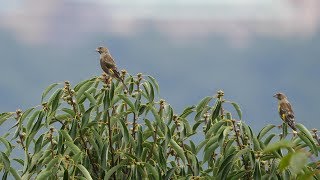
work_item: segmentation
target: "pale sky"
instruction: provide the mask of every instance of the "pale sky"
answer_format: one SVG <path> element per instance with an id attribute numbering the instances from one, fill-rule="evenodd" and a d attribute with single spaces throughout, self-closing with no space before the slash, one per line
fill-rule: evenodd
<path id="1" fill-rule="evenodd" d="M 279 0 L 177 0 L 138 0 L 134 1 L 128 0 L 110 0 L 106 1 L 98 0 L 48 0 L 44 1 L 32 0 L 0 0 L 0 26 L 13 31 L 22 41 L 35 42 L 50 41 L 50 37 L 55 38 L 56 28 L 61 36 L 69 36 L 70 27 L 74 31 L 73 36 L 80 36 L 85 39 L 83 32 L 106 32 L 124 35 L 129 35 L 143 29 L 143 22 L 151 23 L 158 30 L 170 38 L 175 37 L 182 39 L 205 37 L 211 34 L 216 34 L 238 42 L 251 38 L 252 34 L 259 36 L 289 36 L 304 35 L 309 36 L 318 31 L 320 12 L 319 10 L 320 4 L 319 0 L 301 0 L 297 1 Z M 99 16 L 99 20 L 93 18 Z"/>

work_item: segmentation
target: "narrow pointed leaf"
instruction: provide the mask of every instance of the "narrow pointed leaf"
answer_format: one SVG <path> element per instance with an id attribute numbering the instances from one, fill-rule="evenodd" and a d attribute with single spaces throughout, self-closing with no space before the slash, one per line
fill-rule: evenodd
<path id="1" fill-rule="evenodd" d="M 52 89 L 58 85 L 59 85 L 59 83 L 56 83 L 52 84 L 46 88 L 42 95 L 41 102 L 43 102 L 43 101 L 46 96 Z"/>
<path id="2" fill-rule="evenodd" d="M 171 147 L 175 150 L 178 155 L 184 163 L 186 162 L 186 158 L 183 150 L 182 147 L 180 147 L 174 139 L 170 139 L 170 143 Z"/>
<path id="3" fill-rule="evenodd" d="M 132 111 L 136 111 L 134 104 L 133 104 L 127 96 L 121 94 L 117 95 L 124 101 L 127 103 L 125 104 L 128 104 L 132 110 Z"/>
<path id="4" fill-rule="evenodd" d="M 231 102 L 231 103 L 237 112 L 238 115 L 240 120 L 242 120 L 242 112 L 239 105 L 237 103 L 233 102 Z"/>
<path id="5" fill-rule="evenodd" d="M 158 94 L 159 94 L 159 86 L 155 78 L 149 75 L 147 76 L 151 82 L 155 87 Z"/>
<path id="6" fill-rule="evenodd" d="M 78 147 L 72 142 L 68 141 L 64 143 L 70 148 L 70 150 L 75 154 L 77 154 L 81 152 L 82 151 L 78 148 L 80 147 Z"/>
<path id="7" fill-rule="evenodd" d="M 277 126 L 273 125 L 270 124 L 266 126 L 259 132 L 258 137 L 258 139 L 262 139 L 269 131 L 275 127 Z"/>
<path id="8" fill-rule="evenodd" d="M 83 165 L 79 164 L 77 166 L 79 170 L 80 170 L 87 180 L 92 180 L 92 178 L 89 172 Z"/>

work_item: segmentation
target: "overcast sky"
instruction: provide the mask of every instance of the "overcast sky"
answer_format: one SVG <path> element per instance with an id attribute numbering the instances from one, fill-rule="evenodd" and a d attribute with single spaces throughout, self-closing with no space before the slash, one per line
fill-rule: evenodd
<path id="1" fill-rule="evenodd" d="M 0 110 L 8 111 L 37 105 L 42 92 L 51 83 L 69 80 L 74 83 L 101 73 L 98 62 L 98 55 L 93 51 L 98 45 L 108 46 L 120 69 L 125 68 L 132 74 L 141 72 L 155 76 L 158 80 L 161 88 L 161 96 L 169 101 L 179 111 L 188 105 L 196 104 L 202 97 L 214 94 L 219 89 L 225 90 L 227 98 L 240 103 L 244 113 L 244 117 L 250 125 L 260 127 L 267 123 L 280 123 L 276 108 L 276 102 L 272 95 L 278 91 L 286 92 L 293 103 L 298 121 L 311 124 L 320 123 L 317 119 L 320 115 L 319 106 L 320 78 L 320 61 L 319 0 L 255 0 L 167 1 L 126 1 L 52 0 L 41 1 L 37 0 L 0 0 L 0 85 Z M 255 123 L 258 118 L 262 123 Z"/>

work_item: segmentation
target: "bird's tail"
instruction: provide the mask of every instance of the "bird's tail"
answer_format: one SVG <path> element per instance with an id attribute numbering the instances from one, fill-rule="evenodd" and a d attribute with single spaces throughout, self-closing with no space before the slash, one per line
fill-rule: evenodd
<path id="1" fill-rule="evenodd" d="M 114 71 L 114 77 L 121 81 L 126 91 L 128 92 L 129 89 L 128 88 L 125 83 L 123 78 L 121 78 L 120 73 L 116 70 L 112 70 L 113 73 Z"/>
<path id="2" fill-rule="evenodd" d="M 288 117 L 286 121 L 286 122 L 295 132 L 297 129 L 295 125 L 295 122 L 293 118 Z"/>

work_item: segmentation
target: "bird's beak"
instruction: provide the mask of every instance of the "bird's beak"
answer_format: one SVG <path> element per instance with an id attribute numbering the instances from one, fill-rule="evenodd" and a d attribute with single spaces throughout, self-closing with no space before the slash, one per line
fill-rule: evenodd
<path id="1" fill-rule="evenodd" d="M 277 96 L 277 95 L 276 93 L 275 95 L 272 96 L 276 98 Z"/>
<path id="2" fill-rule="evenodd" d="M 96 52 L 99 52 L 99 49 L 95 49 Z"/>

